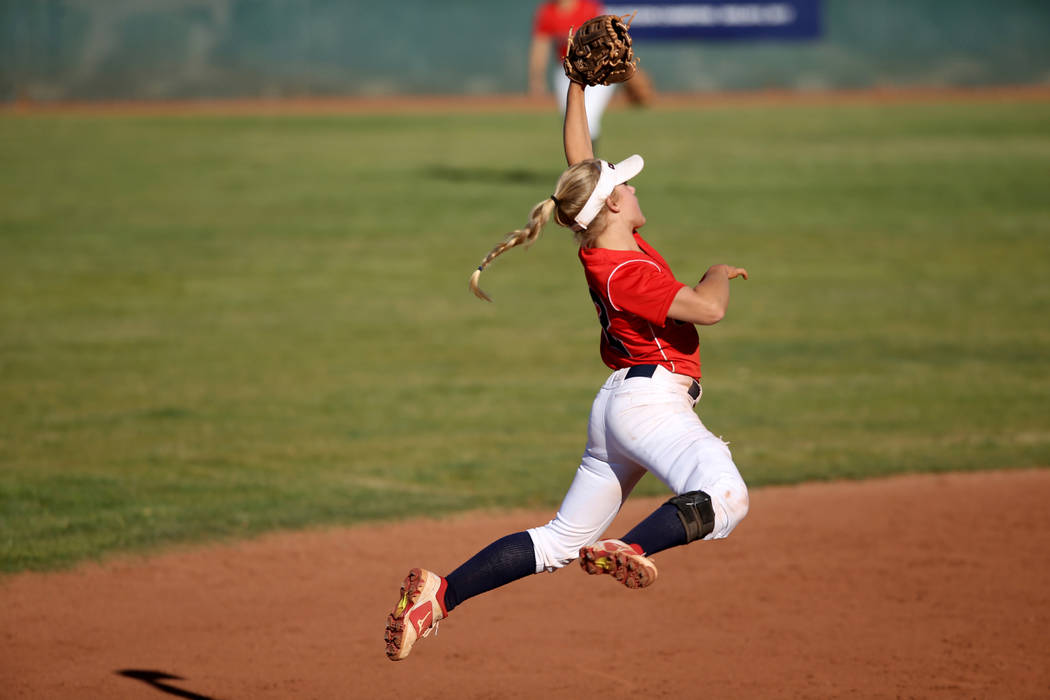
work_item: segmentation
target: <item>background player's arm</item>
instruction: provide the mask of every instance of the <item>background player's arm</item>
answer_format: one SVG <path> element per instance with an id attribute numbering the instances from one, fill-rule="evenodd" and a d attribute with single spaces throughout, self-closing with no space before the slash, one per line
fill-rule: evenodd
<path id="1" fill-rule="evenodd" d="M 565 155 L 568 165 L 572 166 L 581 161 L 594 157 L 593 150 L 587 118 L 584 94 L 584 87 L 578 83 L 570 81 L 567 95 L 563 134 Z"/>
<path id="2" fill-rule="evenodd" d="M 701 325 L 713 325 L 724 317 L 729 301 L 729 281 L 739 276 L 746 280 L 748 276 L 747 269 L 721 264 L 710 267 L 698 284 L 693 287 L 683 287 L 676 295 L 667 314 L 669 318 Z"/>
<path id="3" fill-rule="evenodd" d="M 529 94 L 538 96 L 547 94 L 546 81 L 546 72 L 548 60 L 552 49 L 552 40 L 549 36 L 533 35 L 529 53 Z"/>

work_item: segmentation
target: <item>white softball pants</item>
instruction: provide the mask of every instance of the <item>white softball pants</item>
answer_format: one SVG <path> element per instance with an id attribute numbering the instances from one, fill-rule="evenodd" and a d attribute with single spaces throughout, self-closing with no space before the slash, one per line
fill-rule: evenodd
<path id="1" fill-rule="evenodd" d="M 592 139 L 596 139 L 600 136 L 602 117 L 615 92 L 616 84 L 607 86 L 601 85 L 587 87 L 584 91 L 585 104 L 590 134 Z M 552 75 L 553 91 L 562 114 L 566 111 L 569 80 L 565 74 L 561 63 L 556 63 Z"/>
<path id="2" fill-rule="evenodd" d="M 748 512 L 748 491 L 725 442 L 708 431 L 694 411 L 694 402 L 687 392 L 693 380 L 658 367 L 654 376 L 625 379 L 627 368 L 615 371 L 597 393 L 590 415 L 587 445 L 574 478 L 554 519 L 544 526 L 528 530 L 535 547 L 537 572 L 561 568 L 576 559 L 581 548 L 600 539 L 643 474 L 650 471 L 677 495 L 701 489 L 711 497 L 715 516 L 714 530 L 703 539 L 726 538 Z"/>

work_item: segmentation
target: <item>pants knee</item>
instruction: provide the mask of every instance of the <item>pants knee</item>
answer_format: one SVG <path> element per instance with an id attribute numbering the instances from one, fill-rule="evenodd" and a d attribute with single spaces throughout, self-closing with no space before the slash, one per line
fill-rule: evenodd
<path id="1" fill-rule="evenodd" d="M 720 539 L 728 536 L 732 531 L 746 516 L 749 510 L 749 498 L 746 485 L 741 481 L 734 483 L 722 483 L 713 488 L 711 495 L 715 513 L 715 526 L 713 531 L 706 539 Z"/>
<path id="2" fill-rule="evenodd" d="M 580 549 L 596 540 L 599 533 L 567 533 L 559 531 L 554 520 L 544 526 L 527 530 L 532 538 L 536 555 L 536 572 L 552 572 L 569 564 L 578 558 Z"/>

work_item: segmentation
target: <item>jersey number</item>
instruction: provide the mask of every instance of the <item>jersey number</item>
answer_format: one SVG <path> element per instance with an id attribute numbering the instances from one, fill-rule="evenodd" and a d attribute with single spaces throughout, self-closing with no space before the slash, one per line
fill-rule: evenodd
<path id="1" fill-rule="evenodd" d="M 590 289 L 590 294 L 597 311 L 605 339 L 611 349 L 620 354 L 626 357 L 632 357 L 626 346 L 622 341 L 610 332 L 611 319 L 603 300 L 593 289 Z"/>

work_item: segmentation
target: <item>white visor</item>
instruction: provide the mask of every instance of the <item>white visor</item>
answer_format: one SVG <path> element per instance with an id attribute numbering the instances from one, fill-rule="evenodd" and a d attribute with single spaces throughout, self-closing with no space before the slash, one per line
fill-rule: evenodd
<path id="1" fill-rule="evenodd" d="M 640 173 L 644 165 L 644 161 L 640 155 L 635 154 L 614 165 L 601 159 L 601 173 L 598 181 L 587 201 L 575 218 L 574 231 L 583 231 L 589 226 L 600 211 L 616 186 L 626 182 Z"/>

